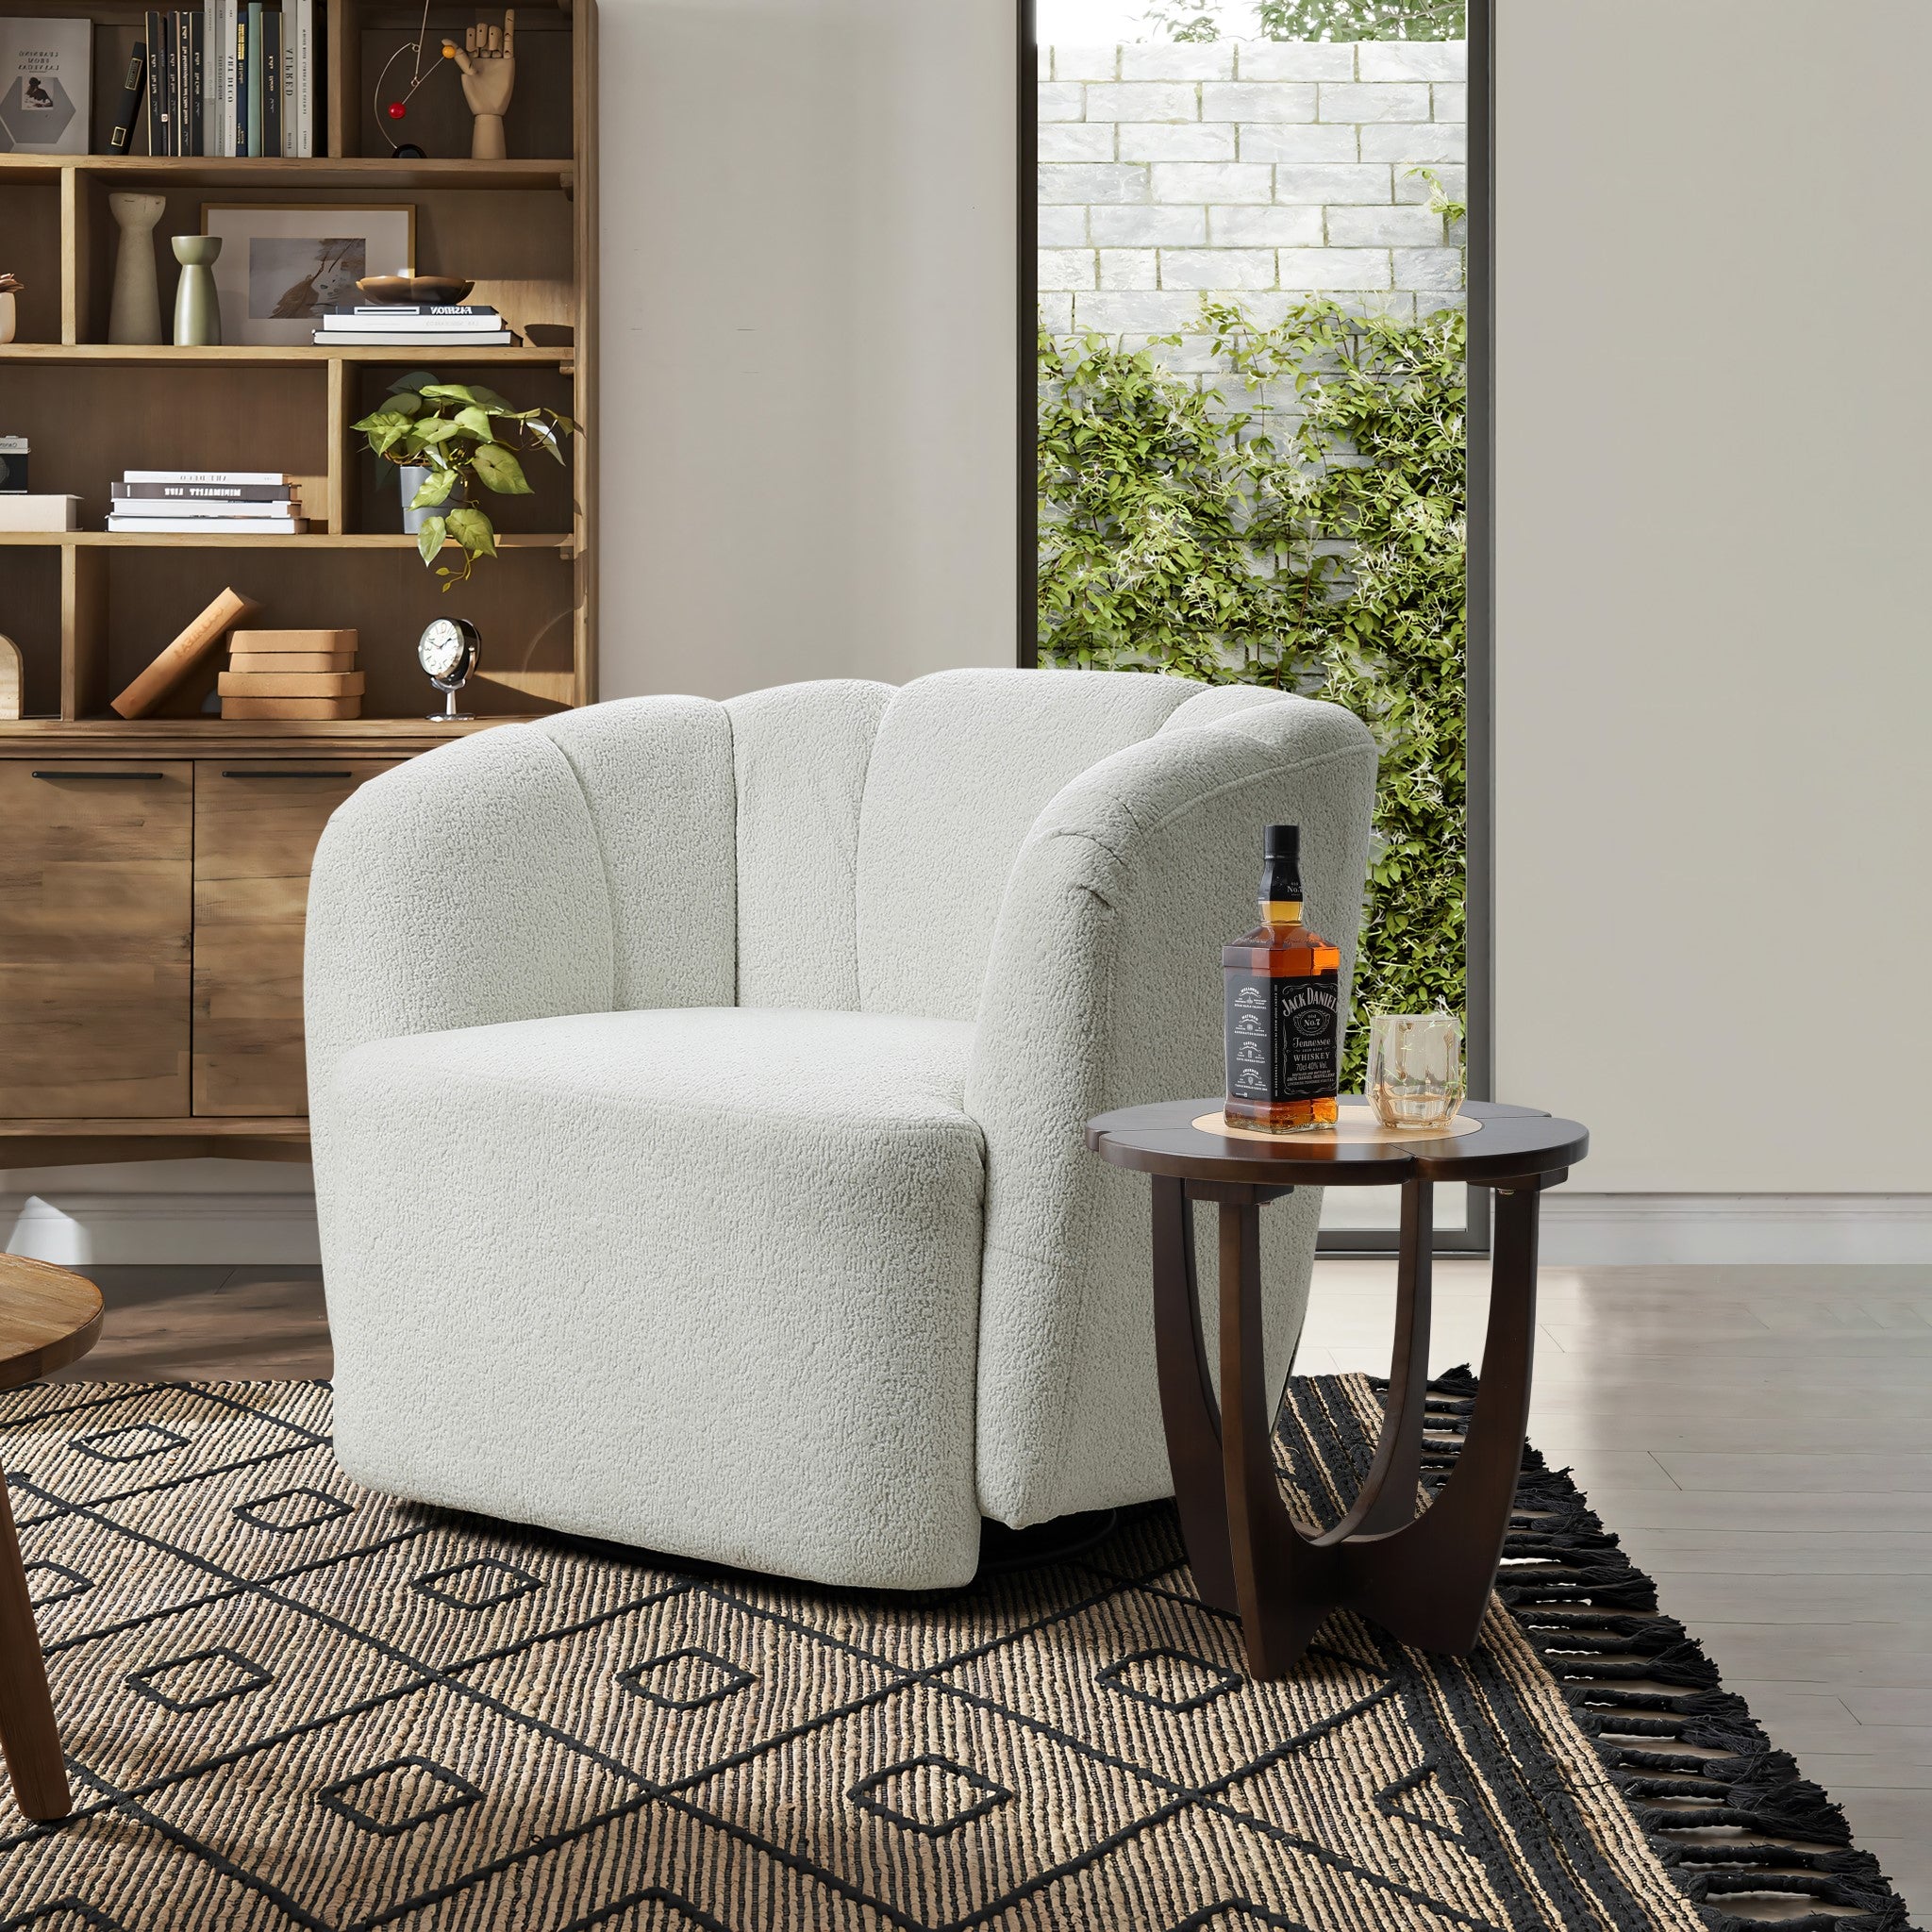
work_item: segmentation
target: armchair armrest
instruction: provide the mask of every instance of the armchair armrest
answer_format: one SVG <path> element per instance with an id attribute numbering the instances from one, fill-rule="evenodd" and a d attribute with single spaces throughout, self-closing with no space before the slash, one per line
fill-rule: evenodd
<path id="1" fill-rule="evenodd" d="M 1142 1102 L 1223 1091 L 1220 946 L 1251 925 L 1263 824 L 1299 823 L 1310 922 L 1342 952 L 1343 1013 L 1358 928 L 1374 798 L 1375 754 L 1367 728 L 1338 706 L 1214 691 L 1191 702 L 1163 731 L 1099 764 L 1061 791 L 1041 816 L 1016 860 L 996 926 L 964 1097 L 987 1144 L 986 1253 L 982 1283 L 979 1448 L 982 1507 L 1010 1524 L 1163 1493 L 1167 1478 L 1154 1384 L 1144 1189 L 1084 1152 L 1083 1124 L 1096 1112 Z M 1295 1279 L 1271 1281 L 1270 1367 L 1285 1373 L 1306 1289 L 1307 1262 Z M 1313 1196 L 1273 1219 L 1311 1252 Z M 1064 1466 L 1061 1444 L 1072 1440 L 1108 1444 L 1105 1458 L 1080 1470 Z"/>

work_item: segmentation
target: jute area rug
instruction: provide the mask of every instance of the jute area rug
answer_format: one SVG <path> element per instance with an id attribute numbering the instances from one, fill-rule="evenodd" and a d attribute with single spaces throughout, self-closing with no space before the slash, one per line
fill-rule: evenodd
<path id="1" fill-rule="evenodd" d="M 1196 1602 L 1170 1507 L 1130 1511 L 1078 1553 L 1030 1564 L 1011 1546 L 965 1591 L 922 1600 L 841 1593 L 679 1566 L 402 1505 L 357 1488 L 331 1457 L 328 1389 L 315 1384 L 34 1387 L 0 1399 L 0 1460 L 8 1471 L 79 1808 L 58 1827 L 35 1827 L 0 1804 L 0 1927 L 62 1932 L 299 1926 L 767 1932 L 946 1927 L 1244 1932 L 1785 1926 L 1900 1932 L 1905 1912 L 1833 1807 L 1766 1739 L 1563 1477 L 1527 1458 L 1507 1568 L 1477 1656 L 1431 1659 L 1344 1615 L 1287 1683 L 1250 1684 L 1231 1621 Z M 1366 1465 L 1379 1398 L 1366 1378 L 1292 1383 L 1281 1434 L 1284 1476 L 1306 1513 L 1333 1518 Z M 1436 1385 L 1440 1480 L 1474 1389 L 1462 1374 Z"/>

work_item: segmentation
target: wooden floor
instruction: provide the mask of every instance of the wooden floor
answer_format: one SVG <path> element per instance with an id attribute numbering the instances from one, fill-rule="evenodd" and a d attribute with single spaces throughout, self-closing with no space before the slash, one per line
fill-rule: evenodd
<path id="1" fill-rule="evenodd" d="M 1688 1624 L 1772 1735 L 1846 1810 L 1856 1835 L 1902 1890 L 1916 1921 L 1932 1926 L 1932 1268 L 1544 1268 L 1540 1278 L 1541 1316 L 1531 1437 L 1554 1465 L 1569 1464 L 1600 1515 L 1658 1585 L 1660 1607 Z M 1324 1260 L 1297 1367 L 1307 1371 L 1370 1369 L 1385 1374 L 1393 1302 L 1392 1268 L 1380 1261 Z M 1433 1370 L 1480 1361 L 1488 1264 L 1439 1260 Z"/>
<path id="2" fill-rule="evenodd" d="M 1932 1268 L 1544 1269 L 1533 1439 L 1555 1464 L 1569 1463 L 1602 1516 L 1658 1584 L 1663 1607 L 1690 1625 L 1778 1741 L 1846 1807 L 1859 1842 L 1877 1856 L 1921 1920 L 1932 1926 Z M 327 1375 L 331 1359 L 317 1270 L 105 1267 L 92 1271 L 109 1303 L 103 1342 L 67 1375 L 75 1379 L 276 1378 Z M 1391 1262 L 1337 1258 L 1321 1263 L 1299 1366 L 1307 1372 L 1385 1368 L 1394 1292 Z M 1439 1261 L 1434 1369 L 1480 1360 L 1487 1264 Z"/>

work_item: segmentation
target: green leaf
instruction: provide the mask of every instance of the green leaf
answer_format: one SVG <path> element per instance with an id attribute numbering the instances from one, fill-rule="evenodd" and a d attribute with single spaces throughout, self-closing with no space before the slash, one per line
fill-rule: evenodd
<path id="1" fill-rule="evenodd" d="M 425 565 L 433 563 L 448 534 L 445 519 L 439 515 L 425 519 L 418 534 L 418 550 Z"/>
<path id="2" fill-rule="evenodd" d="M 436 508 L 446 501 L 458 479 L 457 472 L 447 469 L 433 469 L 407 507 L 412 509 Z"/>
<path id="3" fill-rule="evenodd" d="M 449 441 L 461 433 L 457 422 L 438 416 L 421 419 L 413 425 L 413 432 L 423 445 L 441 443 Z"/>
<path id="4" fill-rule="evenodd" d="M 478 447 L 471 459 L 477 475 L 487 488 L 497 493 L 532 494 L 532 490 L 515 455 L 502 444 L 489 443 Z"/>
<path id="5" fill-rule="evenodd" d="M 469 557 L 493 557 L 497 555 L 492 527 L 489 519 L 480 509 L 466 506 L 450 511 L 447 520 L 449 534 L 457 539 Z"/>
<path id="6" fill-rule="evenodd" d="M 489 412 L 483 408 L 472 406 L 460 409 L 454 420 L 457 430 L 482 442 L 489 442 L 493 435 Z"/>
<path id="7" fill-rule="evenodd" d="M 468 386 L 458 384 L 429 383 L 424 386 L 422 392 L 425 396 L 439 402 L 453 401 L 462 405 L 476 405 L 480 400 L 475 391 Z"/>
<path id="8" fill-rule="evenodd" d="M 408 415 L 393 411 L 377 411 L 352 425 L 357 430 L 364 434 L 370 448 L 375 455 L 382 455 L 411 430 L 411 420 Z"/>

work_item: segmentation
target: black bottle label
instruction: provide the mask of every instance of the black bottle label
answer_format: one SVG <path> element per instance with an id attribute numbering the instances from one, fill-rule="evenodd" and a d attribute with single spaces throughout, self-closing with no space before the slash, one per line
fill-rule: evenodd
<path id="1" fill-rule="evenodd" d="M 1310 976 L 1278 977 L 1230 971 L 1224 974 L 1227 1093 L 1232 1097 L 1262 1103 L 1328 1098 L 1337 1094 L 1339 1076 L 1339 976 L 1333 972 Z"/>

